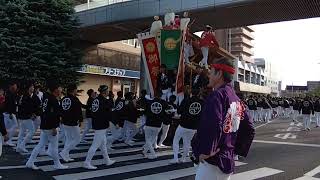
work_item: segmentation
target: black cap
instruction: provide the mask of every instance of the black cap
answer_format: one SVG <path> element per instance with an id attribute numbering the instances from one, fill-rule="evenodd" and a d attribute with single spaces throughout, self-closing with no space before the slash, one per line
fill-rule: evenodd
<path id="1" fill-rule="evenodd" d="M 106 85 L 100 85 L 99 89 L 98 90 L 100 93 L 108 90 L 108 86 Z"/>
<path id="2" fill-rule="evenodd" d="M 211 31 L 212 27 L 213 26 L 208 25 L 206 25 L 206 29 L 210 29 Z"/>

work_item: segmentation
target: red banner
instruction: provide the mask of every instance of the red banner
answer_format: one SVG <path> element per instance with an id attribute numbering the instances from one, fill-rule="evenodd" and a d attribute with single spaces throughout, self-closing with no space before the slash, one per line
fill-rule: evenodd
<path id="1" fill-rule="evenodd" d="M 157 45 L 157 41 L 156 41 L 155 37 L 150 37 L 152 38 L 142 39 L 143 48 L 146 62 L 147 66 L 147 76 L 149 79 L 149 83 L 150 81 L 152 86 L 150 90 L 154 92 L 157 88 L 157 77 L 160 70 L 160 62 L 159 53 Z"/>

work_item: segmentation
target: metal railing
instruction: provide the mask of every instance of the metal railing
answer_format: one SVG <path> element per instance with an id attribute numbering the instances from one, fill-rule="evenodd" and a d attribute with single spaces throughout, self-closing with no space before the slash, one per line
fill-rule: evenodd
<path id="1" fill-rule="evenodd" d="M 109 5 L 119 3 L 130 1 L 132 0 L 95 0 L 91 2 L 89 1 L 91 0 L 88 0 L 88 2 L 84 4 L 82 4 L 75 6 L 75 11 L 78 12 L 79 12 L 92 9 L 100 7 Z"/>

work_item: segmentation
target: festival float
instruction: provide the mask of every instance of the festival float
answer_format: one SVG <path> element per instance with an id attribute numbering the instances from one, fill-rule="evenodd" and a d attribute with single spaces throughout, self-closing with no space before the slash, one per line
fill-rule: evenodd
<path id="1" fill-rule="evenodd" d="M 158 15 L 154 17 L 154 22 L 151 24 L 150 31 L 137 34 L 138 40 L 142 48 L 142 57 L 148 83 L 148 87 L 151 95 L 154 96 L 154 92 L 158 89 L 158 75 L 161 69 L 161 65 L 165 65 L 167 70 L 175 73 L 174 93 L 178 96 L 191 89 L 192 85 L 190 80 L 187 84 L 186 79 L 187 74 L 192 78 L 192 73 L 200 69 L 203 73 L 208 72 L 210 65 L 218 59 L 224 57 L 233 60 L 237 58 L 219 46 L 218 42 L 215 39 L 212 27 L 209 25 L 204 26 L 204 30 L 200 38 L 189 31 L 194 23 L 189 16 L 188 12 L 184 12 L 182 18 L 172 12 L 170 12 L 164 15 L 164 24 Z"/>

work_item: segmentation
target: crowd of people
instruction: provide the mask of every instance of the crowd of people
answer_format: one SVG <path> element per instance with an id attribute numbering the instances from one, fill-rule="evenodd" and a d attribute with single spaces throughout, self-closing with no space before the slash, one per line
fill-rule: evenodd
<path id="1" fill-rule="evenodd" d="M 88 99 L 86 104 L 82 104 L 78 98 L 78 89 L 76 85 L 68 85 L 65 91 L 59 84 L 51 82 L 46 83 L 46 88 L 41 91 L 41 86 L 30 83 L 18 84 L 14 82 L 9 83 L 6 91 L 0 90 L 0 103 L 1 115 L 0 119 L 1 131 L 5 144 L 9 146 L 15 146 L 18 153 L 27 153 L 26 145 L 31 141 L 36 132 L 40 129 L 40 141 L 33 150 L 25 166 L 35 170 L 39 169 L 35 164 L 38 154 L 44 154 L 50 156 L 53 160 L 55 169 L 64 169 L 69 168 L 62 164 L 60 158 L 65 162 L 73 161 L 70 155 L 70 151 L 76 148 L 79 143 L 88 143 L 85 138 L 90 129 L 94 129 L 94 136 L 82 167 L 89 169 L 94 169 L 98 168 L 92 165 L 91 161 L 98 148 L 101 150 L 105 164 L 109 166 L 116 162 L 108 156 L 108 151 L 112 151 L 113 142 L 123 142 L 128 146 L 134 146 L 136 134 L 144 134 L 145 142 L 141 152 L 143 158 L 153 159 L 157 158 L 156 148 L 172 146 L 173 152 L 173 157 L 169 164 L 186 162 L 191 146 L 193 150 L 191 158 L 196 165 L 200 163 L 196 179 L 202 179 L 203 174 L 211 178 L 207 168 L 201 165 L 206 162 L 212 166 L 217 166 L 227 178 L 234 169 L 234 159 L 235 155 L 247 156 L 254 134 L 254 130 L 251 120 L 248 115 L 245 105 L 237 96 L 231 85 L 234 69 L 231 62 L 224 58 L 211 66 L 211 71 L 206 75 L 199 71 L 193 74 L 190 78 L 192 85 L 184 94 L 183 98 L 178 100 L 174 92 L 169 94 L 167 83 L 168 79 L 164 65 L 158 77 L 159 87 L 152 96 L 143 89 L 138 100 L 132 92 L 124 93 L 119 91 L 116 98 L 106 85 L 99 85 L 98 93 L 92 89 L 87 91 Z M 179 151 L 181 138 L 183 143 L 183 153 L 179 159 Z M 64 142 L 64 147 L 60 152 L 58 147 L 59 141 Z M 13 139 L 16 134 L 19 128 L 18 140 L 15 145 Z M 202 82 L 197 85 L 199 78 Z M 227 158 L 222 154 L 228 153 Z M 206 94 L 204 89 L 210 90 Z M 171 133 L 169 138 L 167 132 Z"/>
<path id="2" fill-rule="evenodd" d="M 131 91 L 125 94 L 121 91 L 117 92 L 117 99 L 111 90 L 110 92 L 107 85 L 101 85 L 98 90 L 98 93 L 91 89 L 87 91 L 88 99 L 86 104 L 82 104 L 77 96 L 79 91 L 76 85 L 69 85 L 64 94 L 61 85 L 54 83 L 48 83 L 46 91 L 42 92 L 40 86 L 31 83 L 22 85 L 21 86 L 14 82 L 10 83 L 6 92 L 1 89 L 1 120 L 2 134 L 5 138 L 5 145 L 15 147 L 17 152 L 22 153 L 27 153 L 26 145 L 30 143 L 37 130 L 41 130 L 39 143 L 33 150 L 26 164 L 27 167 L 34 169 L 39 169 L 34 163 L 39 154 L 49 155 L 54 160 L 54 168 L 59 169 L 69 168 L 60 163 L 60 156 L 64 162 L 68 162 L 73 161 L 69 154 L 80 142 L 84 143 L 88 143 L 84 138 L 91 128 L 94 130 L 94 138 L 84 163 L 84 167 L 90 169 L 97 169 L 90 162 L 98 148 L 103 152 L 103 156 L 107 165 L 111 165 L 116 162 L 110 159 L 107 152 L 112 150 L 112 144 L 116 141 L 122 141 L 129 146 L 134 146 L 134 138 L 139 132 L 145 135 L 145 144 L 142 151 L 143 156 L 150 159 L 157 158 L 155 149 L 167 146 L 163 145 L 166 138 L 171 124 L 174 124 L 176 131 L 171 139 L 172 146 L 174 151 L 174 158 L 170 163 L 186 162 L 192 139 L 196 131 L 202 108 L 203 102 L 203 98 L 199 94 L 200 90 L 196 88 L 192 90 L 190 95 L 185 94 L 183 99 L 178 106 L 175 95 L 163 96 L 162 90 L 157 90 L 152 98 L 147 94 L 146 90 L 141 90 L 141 98 L 137 99 Z M 181 160 L 178 159 L 180 138 L 182 139 L 184 152 Z M 58 147 L 59 141 L 64 142 L 64 148 L 58 153 Z M 13 137 L 18 135 L 18 140 L 16 144 L 13 143 Z M 83 129 L 81 134 L 81 126 Z"/>
<path id="3" fill-rule="evenodd" d="M 304 125 L 304 130 L 309 131 L 311 130 L 311 122 L 314 120 L 316 123 L 316 128 L 320 127 L 320 97 L 313 97 L 307 96 L 303 98 L 299 97 L 294 97 L 290 98 L 284 97 L 259 96 L 258 96 L 249 96 L 249 98 L 245 101 L 248 107 L 250 114 L 253 118 L 255 122 L 259 122 L 263 121 L 267 122 L 274 118 L 278 117 L 289 118 L 296 122 L 298 121 L 299 117 L 302 117 Z"/>

